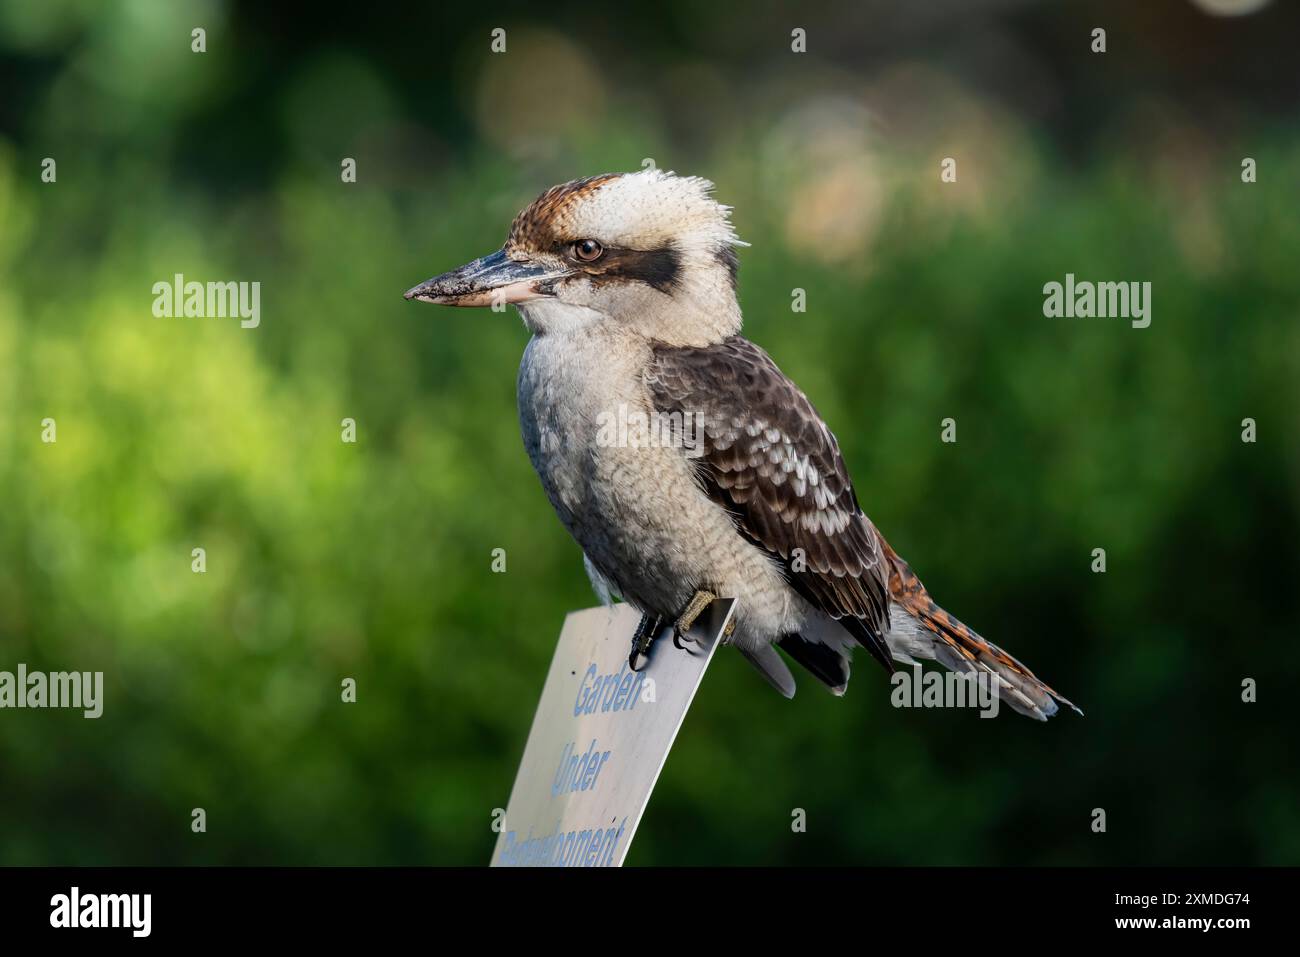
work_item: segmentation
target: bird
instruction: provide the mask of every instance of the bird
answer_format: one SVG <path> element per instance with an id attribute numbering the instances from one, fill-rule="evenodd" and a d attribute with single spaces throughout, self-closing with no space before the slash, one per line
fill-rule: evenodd
<path id="1" fill-rule="evenodd" d="M 590 176 L 550 187 L 515 217 L 502 249 L 407 289 L 404 299 L 457 307 L 515 305 L 529 334 L 517 377 L 518 412 L 525 449 L 556 514 L 583 551 L 584 562 L 597 593 L 614 593 L 641 613 L 628 661 L 634 669 L 645 667 L 652 641 L 667 620 L 679 640 L 716 596 L 736 599 L 733 631 L 725 638 L 786 698 L 797 686 L 783 653 L 838 696 L 847 690 L 853 650 L 862 647 L 892 675 L 895 661 L 918 667 L 921 658 L 994 684 L 1001 700 L 1022 714 L 1044 721 L 1069 702 L 1014 658 L 941 608 L 861 507 L 836 438 L 805 394 L 760 347 L 744 337 L 737 288 L 740 240 L 709 179 L 650 169 Z M 670 422 L 673 441 L 652 441 L 657 433 L 601 428 L 620 415 L 634 422 Z"/>

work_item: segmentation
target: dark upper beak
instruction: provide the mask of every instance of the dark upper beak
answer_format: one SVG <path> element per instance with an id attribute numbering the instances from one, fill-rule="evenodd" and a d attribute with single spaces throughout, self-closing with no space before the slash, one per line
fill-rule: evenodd
<path id="1" fill-rule="evenodd" d="M 428 280 L 406 291 L 403 297 L 433 303 L 460 306 L 489 306 L 499 303 L 520 303 L 550 294 L 539 288 L 543 281 L 565 275 L 535 263 L 510 259 L 502 249 L 459 268 Z"/>

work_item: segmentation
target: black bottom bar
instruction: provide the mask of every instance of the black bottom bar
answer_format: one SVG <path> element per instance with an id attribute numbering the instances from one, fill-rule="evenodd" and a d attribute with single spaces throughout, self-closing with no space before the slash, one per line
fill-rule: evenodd
<path id="1" fill-rule="evenodd" d="M 1293 916 L 1290 902 L 1300 874 L 1296 869 L 961 869 L 713 870 L 624 869 L 619 871 L 323 868 L 0 868 L 0 923 L 7 943 L 36 938 L 91 947 L 144 940 L 209 944 L 278 941 L 335 946 L 345 941 L 377 941 L 407 934 L 430 941 L 484 933 L 495 942 L 581 939 L 622 926 L 667 932 L 684 920 L 715 926 L 735 944 L 780 924 L 818 939 L 853 938 L 884 924 L 917 936 L 917 942 L 985 938 L 991 942 L 1036 932 L 1054 933 L 1058 940 L 1099 937 L 1181 940 L 1195 936 L 1231 944 L 1243 934 L 1281 933 Z M 73 923 L 117 923 L 116 927 L 74 927 Z"/>

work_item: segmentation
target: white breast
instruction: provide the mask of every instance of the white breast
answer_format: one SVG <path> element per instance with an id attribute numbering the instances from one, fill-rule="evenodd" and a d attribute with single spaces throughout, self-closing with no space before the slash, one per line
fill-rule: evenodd
<path id="1" fill-rule="evenodd" d="M 652 414 L 642 376 L 650 354 L 647 342 L 601 325 L 571 332 L 550 332 L 533 337 L 525 352 L 519 374 L 518 397 L 523 442 L 556 512 L 601 574 L 615 584 L 625 599 L 640 608 L 669 616 L 679 614 L 699 587 L 740 600 L 737 640 L 758 645 L 799 629 L 808 607 L 795 595 L 768 556 L 740 536 L 729 515 L 706 496 L 694 479 L 691 462 L 681 449 L 662 443 L 634 446 L 635 430 L 623 441 L 600 429 L 627 411 Z"/>

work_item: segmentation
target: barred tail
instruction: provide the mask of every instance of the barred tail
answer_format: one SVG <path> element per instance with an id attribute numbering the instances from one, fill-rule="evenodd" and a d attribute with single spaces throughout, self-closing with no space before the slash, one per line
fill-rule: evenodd
<path id="1" fill-rule="evenodd" d="M 1081 710 L 1039 679 L 1022 663 L 985 639 L 936 604 L 908 565 L 881 538 L 881 542 L 890 565 L 891 627 L 887 642 L 895 659 L 910 663 L 916 658 L 935 660 L 951 670 L 966 673 L 986 672 L 996 677 L 1000 697 L 1016 711 L 1044 721 L 1058 711 L 1057 700 L 1082 714 Z"/>

